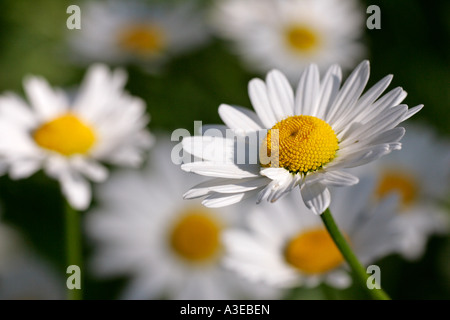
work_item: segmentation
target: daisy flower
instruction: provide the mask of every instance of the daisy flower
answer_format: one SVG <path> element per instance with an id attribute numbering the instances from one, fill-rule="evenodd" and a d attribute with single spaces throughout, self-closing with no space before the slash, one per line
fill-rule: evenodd
<path id="1" fill-rule="evenodd" d="M 109 0 L 105 1 L 88 1 L 83 4 L 83 13 L 82 28 L 77 32 L 71 32 L 69 40 L 76 54 L 75 59 L 82 59 L 89 62 L 96 61 L 102 61 L 119 64 L 130 63 L 136 63 L 151 70 L 155 70 L 170 58 L 190 51 L 197 48 L 205 43 L 209 37 L 203 22 L 203 17 L 192 1 L 186 1 L 180 2 L 175 5 L 161 4 L 150 4 L 143 1 L 126 1 Z"/>
<path id="2" fill-rule="evenodd" d="M 365 50 L 360 39 L 364 30 L 365 14 L 356 1 L 350 0 L 287 0 L 283 1 L 273 0 L 217 0 L 211 10 L 211 24 L 217 35 L 227 40 L 252 70 L 266 72 L 275 68 L 286 74 L 291 81 L 298 81 L 298 75 L 311 63 L 315 63 L 323 70 L 336 62 L 346 69 L 353 67 L 355 63 L 361 59 Z"/>
<path id="3" fill-rule="evenodd" d="M 252 79 L 249 84 L 249 95 L 255 112 L 245 108 L 223 104 L 219 108 L 219 114 L 226 126 L 207 126 L 204 135 L 184 138 L 182 144 L 185 151 L 195 157 L 193 162 L 188 162 L 188 156 L 181 168 L 186 171 L 215 178 L 192 188 L 184 195 L 187 199 L 206 197 L 202 202 L 205 206 L 214 207 L 229 205 L 255 195 L 258 203 L 264 200 L 273 202 L 298 186 L 306 206 L 318 215 L 328 208 L 331 200 L 329 186 L 348 186 L 358 183 L 358 178 L 343 170 L 365 164 L 401 147 L 400 140 L 406 130 L 396 126 L 420 110 L 422 105 L 412 108 L 400 103 L 406 96 L 406 91 L 398 87 L 381 96 L 393 77 L 388 75 L 362 94 L 369 78 L 369 61 L 362 61 L 341 86 L 341 68 L 336 65 L 330 67 L 320 81 L 318 66 L 311 64 L 302 75 L 295 94 L 284 74 L 277 70 L 269 71 L 265 82 L 260 79 Z"/>
<path id="4" fill-rule="evenodd" d="M 170 140 L 161 136 L 152 151 L 149 163 L 141 172 L 126 170 L 116 171 L 108 181 L 98 187 L 99 206 L 86 215 L 85 228 L 94 250 L 90 262 L 91 272 L 97 277 L 127 276 L 131 280 L 119 298 L 124 299 L 239 299 L 264 296 L 259 286 L 253 290 L 236 278 L 234 273 L 222 267 L 223 247 L 221 241 L 221 235 L 228 226 L 236 225 L 239 215 L 234 213 L 235 208 L 230 207 L 225 210 L 217 210 L 209 209 L 196 202 L 187 204 L 181 197 L 183 189 L 190 184 L 191 177 L 169 161 L 173 144 L 164 140 Z M 269 289 L 265 294 L 272 294 Z"/>
<path id="5" fill-rule="evenodd" d="M 304 205 L 298 206 L 300 194 L 294 192 L 273 205 L 264 204 L 252 208 L 247 216 L 247 229 L 230 229 L 225 232 L 224 239 L 226 252 L 225 265 L 247 279 L 256 282 L 262 282 L 275 287 L 292 288 L 301 286 L 314 287 L 323 282 L 336 288 L 347 288 L 352 282 L 343 257 L 318 216 L 311 214 Z M 398 237 L 392 223 L 398 198 L 392 197 L 386 199 L 376 207 L 370 205 L 368 200 L 375 186 L 374 180 L 364 178 L 358 186 L 336 189 L 336 201 L 331 205 L 335 218 L 347 240 L 362 263 L 366 266 L 393 252 Z"/>
<path id="6" fill-rule="evenodd" d="M 423 125 L 410 125 L 406 126 L 408 133 L 404 136 L 402 151 L 394 153 L 382 159 L 378 162 L 361 167 L 354 173 L 360 176 L 371 175 L 376 179 L 378 185 L 374 193 L 374 200 L 376 201 L 390 194 L 398 194 L 401 200 L 395 222 L 398 232 L 402 235 L 398 250 L 403 257 L 412 260 L 420 258 L 425 251 L 428 238 L 434 234 L 446 234 L 450 229 L 450 217 L 444 206 L 449 197 L 450 187 L 450 145 L 448 141 L 443 139 L 438 139 L 434 131 L 430 128 Z"/>
<path id="7" fill-rule="evenodd" d="M 91 188 L 87 179 L 97 182 L 103 182 L 108 176 L 108 170 L 100 162 L 118 165 L 137 166 L 143 161 L 143 150 L 150 148 L 152 138 L 145 128 L 149 119 L 144 101 L 128 94 L 124 90 L 126 75 L 121 69 L 112 72 L 102 65 L 93 65 L 88 71 L 79 91 L 76 95 L 66 93 L 59 89 L 52 89 L 45 79 L 33 76 L 27 77 L 24 82 L 24 87 L 30 106 L 17 95 L 8 92 L 0 97 L 0 134 L 8 139 L 0 140 L 0 157 L 7 166 L 11 179 L 20 179 L 28 177 L 40 169 L 44 170 L 46 174 L 59 181 L 63 193 L 72 207 L 79 210 L 84 210 L 89 206 L 91 199 Z"/>

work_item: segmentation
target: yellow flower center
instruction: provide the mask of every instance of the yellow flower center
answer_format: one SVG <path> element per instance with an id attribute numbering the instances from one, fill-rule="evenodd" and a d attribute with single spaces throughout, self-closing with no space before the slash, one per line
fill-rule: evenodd
<path id="1" fill-rule="evenodd" d="M 87 154 L 96 141 L 96 136 L 92 128 L 84 123 L 75 115 L 69 113 L 52 120 L 42 125 L 34 131 L 33 136 L 34 140 L 40 147 L 57 152 L 68 157 L 75 154 Z"/>
<path id="2" fill-rule="evenodd" d="M 307 27 L 295 25 L 287 28 L 286 33 L 286 39 L 290 47 L 299 52 L 305 53 L 311 51 L 317 47 L 319 40 L 315 32 L 308 28 Z"/>
<path id="3" fill-rule="evenodd" d="M 305 173 L 317 170 L 332 160 L 335 156 L 338 149 L 338 140 L 331 126 L 321 119 L 311 116 L 299 115 L 301 116 L 292 116 L 279 122 L 269 130 L 260 148 L 260 162 L 263 167 L 282 167 L 293 173 Z"/>
<path id="4" fill-rule="evenodd" d="M 396 193 L 400 194 L 401 204 L 403 208 L 407 207 L 413 203 L 416 200 L 418 192 L 418 185 L 414 178 L 411 174 L 404 172 L 400 170 L 392 171 L 394 170 L 386 170 L 381 176 L 380 181 L 376 190 L 376 197 L 381 198 L 392 193 Z"/>
<path id="5" fill-rule="evenodd" d="M 209 213 L 203 209 L 198 210 L 189 210 L 181 216 L 181 217 L 176 223 L 170 234 L 170 244 L 176 253 L 183 258 L 191 262 L 204 262 L 212 259 L 217 256 L 221 248 L 220 239 L 221 226 L 219 222 Z"/>
<path id="6" fill-rule="evenodd" d="M 118 43 L 120 47 L 135 54 L 145 56 L 157 53 L 164 49 L 165 43 L 165 39 L 163 31 L 157 26 L 144 24 L 137 24 L 135 25 L 129 26 L 120 32 L 118 36 Z"/>
<path id="7" fill-rule="evenodd" d="M 340 252 L 334 243 L 328 232 L 324 229 L 313 229 L 301 233 L 289 241 L 289 242 L 285 250 L 285 258 L 287 262 L 302 272 L 309 274 L 317 274 L 329 271 L 339 266 L 344 260 Z"/>

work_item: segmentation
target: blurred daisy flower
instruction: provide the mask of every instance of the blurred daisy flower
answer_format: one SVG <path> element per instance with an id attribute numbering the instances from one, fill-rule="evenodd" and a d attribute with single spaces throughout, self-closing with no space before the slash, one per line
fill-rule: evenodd
<path id="1" fill-rule="evenodd" d="M 202 15 L 198 9 L 192 1 L 185 1 L 170 5 L 166 4 L 150 4 L 143 1 L 126 1 L 109 0 L 105 1 L 85 2 L 82 7 L 83 17 L 81 30 L 75 33 L 71 32 L 69 40 L 76 54 L 73 58 L 90 62 L 101 61 L 119 64 L 136 63 L 151 71 L 155 71 L 170 58 L 197 48 L 205 43 L 209 36 L 204 24 Z"/>
<path id="2" fill-rule="evenodd" d="M 360 38 L 364 29 L 365 13 L 356 0 L 287 0 L 283 1 L 273 0 L 217 0 L 211 10 L 211 23 L 214 29 L 219 36 L 228 40 L 235 50 L 250 67 L 257 71 L 266 72 L 274 68 L 279 70 L 286 74 L 291 81 L 298 81 L 298 75 L 311 63 L 316 63 L 322 72 L 336 62 L 346 69 L 353 67 L 355 63 L 361 59 L 365 50 Z"/>
<path id="3" fill-rule="evenodd" d="M 374 193 L 374 199 L 378 200 L 390 194 L 398 194 L 401 200 L 395 223 L 398 230 L 402 235 L 398 250 L 406 258 L 412 260 L 420 258 L 425 251 L 428 238 L 434 234 L 444 234 L 450 231 L 450 217 L 444 205 L 448 202 L 450 187 L 450 145 L 449 141 L 437 138 L 434 131 L 430 128 L 423 125 L 414 125 L 408 124 L 407 133 L 403 139 L 402 150 L 385 157 L 378 162 L 358 168 L 355 172 L 358 176 L 370 175 L 376 178 L 378 186 Z"/>
<path id="4" fill-rule="evenodd" d="M 209 126 L 204 135 L 184 138 L 182 142 L 184 150 L 195 157 L 194 161 L 182 165 L 183 170 L 215 178 L 194 187 L 185 194 L 186 199 L 206 197 L 202 203 L 206 206 L 225 206 L 238 202 L 247 197 L 257 196 L 257 204 L 263 200 L 274 202 L 298 186 L 306 206 L 318 215 L 328 208 L 331 200 L 329 186 L 348 186 L 358 183 L 358 178 L 343 170 L 368 163 L 401 147 L 400 140 L 406 131 L 397 125 L 421 110 L 422 105 L 412 108 L 400 103 L 406 96 L 406 92 L 398 87 L 381 96 L 392 80 L 392 75 L 386 76 L 363 94 L 369 75 L 369 61 L 364 61 L 358 65 L 341 87 L 341 68 L 336 65 L 329 68 L 321 81 L 317 65 L 312 64 L 302 74 L 295 94 L 287 79 L 280 71 L 274 70 L 268 73 L 265 82 L 260 79 L 252 79 L 249 84 L 249 95 L 255 112 L 245 108 L 222 104 L 219 108 L 219 114 L 226 126 Z M 207 135 L 210 130 L 215 133 L 220 132 L 219 136 Z"/>
<path id="5" fill-rule="evenodd" d="M 247 229 L 230 229 L 225 232 L 224 239 L 226 252 L 225 265 L 231 269 L 252 281 L 265 283 L 275 287 L 292 288 L 300 286 L 314 287 L 323 282 L 336 288 L 347 288 L 352 282 L 343 257 L 318 216 L 311 214 L 304 205 L 299 206 L 299 193 L 289 195 L 273 205 L 264 204 L 252 208 L 247 217 Z M 361 263 L 366 266 L 394 252 L 398 237 L 392 224 L 398 199 L 397 197 L 391 197 L 386 199 L 376 207 L 370 205 L 368 200 L 372 193 L 375 185 L 374 180 L 362 179 L 358 186 L 346 188 L 335 188 L 335 200 L 331 205 L 336 221 Z"/>
<path id="6" fill-rule="evenodd" d="M 236 279 L 234 273 L 222 267 L 223 247 L 220 236 L 228 226 L 236 225 L 238 216 L 231 207 L 226 210 L 214 210 L 206 208 L 199 203 L 186 203 L 181 196 L 183 189 L 193 180 L 170 161 L 173 143 L 165 141 L 156 144 L 152 151 L 149 164 L 142 172 L 127 170 L 118 171 L 105 183 L 98 187 L 99 206 L 87 214 L 85 222 L 86 231 L 94 249 L 91 261 L 91 270 L 96 277 L 107 277 L 123 275 L 131 278 L 120 299 L 239 299 L 255 297 L 263 298 L 263 291 L 252 290 Z M 160 136 L 157 141 L 167 139 Z"/>
<path id="7" fill-rule="evenodd" d="M 72 207 L 79 210 L 85 210 L 91 203 L 91 188 L 87 179 L 97 182 L 103 182 L 108 176 L 108 170 L 99 161 L 116 165 L 137 166 L 142 162 L 145 150 L 151 146 L 152 138 L 145 128 L 149 120 L 144 101 L 128 94 L 124 90 L 127 75 L 121 70 L 110 72 L 105 65 L 95 65 L 90 67 L 78 93 L 74 97 L 58 89 L 53 89 L 43 78 L 32 76 L 25 78 L 24 87 L 30 106 L 17 95 L 8 92 L 0 97 L 0 134 L 8 139 L 0 140 L 0 157 L 8 167 L 9 175 L 12 179 L 22 179 L 30 176 L 40 169 L 60 182 L 63 193 Z"/>

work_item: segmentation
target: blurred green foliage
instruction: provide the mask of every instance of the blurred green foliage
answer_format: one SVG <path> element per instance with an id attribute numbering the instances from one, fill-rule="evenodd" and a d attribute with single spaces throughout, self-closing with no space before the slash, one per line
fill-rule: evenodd
<path id="1" fill-rule="evenodd" d="M 410 121 L 422 122 L 431 125 L 445 138 L 450 138 L 450 92 L 449 88 L 450 72 L 450 2 L 443 0 L 427 1 L 423 0 L 362 1 L 363 8 L 376 3 L 381 9 L 381 29 L 365 30 L 364 40 L 369 48 L 367 57 L 371 63 L 370 86 L 387 74 L 395 74 L 390 88 L 401 85 L 408 93 L 405 103 L 411 107 L 423 103 L 426 107 Z M 255 76 L 264 77 L 247 71 L 240 61 L 220 39 L 213 39 L 206 47 L 172 60 L 160 75 L 150 75 L 133 66 L 126 66 L 129 76 L 127 88 L 131 93 L 144 99 L 152 118 L 149 127 L 152 131 L 171 131 L 177 128 L 185 128 L 193 132 L 193 120 L 200 120 L 204 123 L 221 123 L 216 108 L 222 103 L 236 104 L 250 107 L 247 91 L 248 81 Z M 0 6 L 0 92 L 11 91 L 23 94 L 22 81 L 27 74 L 42 75 L 54 86 L 67 87 L 77 86 L 85 73 L 86 67 L 74 64 L 67 58 L 69 49 L 64 39 L 69 33 L 80 31 L 66 29 L 66 8 L 72 4 L 79 4 L 83 13 L 82 2 L 45 0 L 35 1 L 13 0 L 2 0 Z M 3 220 L 22 231 L 29 244 L 65 274 L 63 203 L 58 184 L 39 173 L 26 180 L 12 181 L 6 176 L 0 177 L 0 198 Z M 396 256 L 387 257 L 379 263 L 383 271 L 382 284 L 394 299 L 450 299 L 450 238 L 434 236 L 429 242 L 425 256 L 416 262 L 407 262 Z M 109 281 L 100 281 L 87 275 L 85 280 L 85 299 L 115 299 L 126 279 L 119 278 Z M 313 299 L 329 298 L 348 299 L 365 298 L 364 294 L 353 287 L 344 291 L 315 289 L 315 290 L 298 289 L 290 298 Z M 90 253 L 89 243 L 85 243 L 86 255 Z M 201 1 L 206 7 L 211 1 Z M 323 297 L 323 292 L 328 292 L 327 297 Z"/>

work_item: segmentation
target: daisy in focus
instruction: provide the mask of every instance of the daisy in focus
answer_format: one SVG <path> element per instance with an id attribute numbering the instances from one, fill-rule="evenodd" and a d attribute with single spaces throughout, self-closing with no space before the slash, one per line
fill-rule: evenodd
<path id="1" fill-rule="evenodd" d="M 207 207 L 227 206 L 254 195 L 257 203 L 265 200 L 274 202 L 292 190 L 298 188 L 307 207 L 316 214 L 320 214 L 328 208 L 331 200 L 329 186 L 349 186 L 358 183 L 358 178 L 344 170 L 348 168 L 356 167 L 370 162 L 401 147 L 400 141 L 405 131 L 399 124 L 419 111 L 422 105 L 411 108 L 401 103 L 407 94 L 400 86 L 382 95 L 392 80 L 392 75 L 386 76 L 363 94 L 369 75 L 369 61 L 362 61 L 341 86 L 341 69 L 336 64 L 329 68 L 321 80 L 318 67 L 313 63 L 302 74 L 295 93 L 284 75 L 278 70 L 269 71 L 265 82 L 259 78 L 251 80 L 248 87 L 250 99 L 255 112 L 246 108 L 224 104 L 219 106 L 219 114 L 226 126 L 209 126 L 204 135 L 184 138 L 182 144 L 185 152 L 194 156 L 196 161 L 184 163 L 181 168 L 186 171 L 213 178 L 190 189 L 184 196 L 188 199 L 206 197 L 202 202 Z"/>
<path id="2" fill-rule="evenodd" d="M 445 234 L 450 231 L 450 218 L 444 203 L 449 200 L 450 186 L 450 144 L 448 140 L 438 139 L 435 133 L 432 129 L 422 125 L 407 125 L 407 133 L 403 139 L 402 151 L 394 153 L 374 163 L 359 168 L 354 172 L 360 176 L 370 175 L 377 180 L 377 187 L 374 191 L 374 200 L 378 201 L 391 194 L 397 194 L 401 201 L 398 208 L 395 223 L 397 229 L 402 236 L 399 243 L 398 252 L 405 258 L 412 260 L 418 259 L 424 254 L 428 238 L 434 235 Z"/>
<path id="3" fill-rule="evenodd" d="M 175 5 L 161 4 L 150 4 L 140 0 L 128 1 L 107 0 L 105 1 L 88 1 L 83 4 L 83 19 L 81 31 L 69 34 L 71 46 L 78 54 L 73 58 L 90 62 L 101 61 L 118 64 L 135 63 L 151 71 L 155 71 L 170 58 L 193 50 L 204 44 L 209 38 L 207 30 L 204 26 L 202 15 L 191 0 L 180 2 Z"/>
<path id="4" fill-rule="evenodd" d="M 252 286 L 235 277 L 236 274 L 222 267 L 223 251 L 221 236 L 225 229 L 231 226 L 236 226 L 239 217 L 233 207 L 220 210 L 209 209 L 196 202 L 188 203 L 181 198 L 183 190 L 192 182 L 191 177 L 170 161 L 173 144 L 167 141 L 171 138 L 161 136 L 153 149 L 147 166 L 140 172 L 128 170 L 116 171 L 108 181 L 98 187 L 99 206 L 86 215 L 85 228 L 94 250 L 90 262 L 91 271 L 97 277 L 127 276 L 130 281 L 119 299 L 230 299 L 273 298 L 276 293 L 271 290 L 263 291 L 261 286 Z"/>
<path id="5" fill-rule="evenodd" d="M 353 67 L 356 62 L 361 60 L 365 50 L 361 40 L 365 19 L 365 13 L 355 0 L 288 0 L 284 1 L 272 0 L 216 0 L 211 10 L 211 23 L 218 36 L 228 40 L 234 49 L 253 70 L 265 73 L 274 68 L 283 72 L 291 81 L 296 82 L 300 73 L 311 63 L 316 63 L 322 72 L 336 62 L 346 69 Z"/>
<path id="6" fill-rule="evenodd" d="M 318 216 L 311 214 L 304 205 L 298 206 L 300 194 L 294 192 L 273 205 L 265 204 L 252 208 L 247 217 L 247 225 L 249 229 L 230 229 L 225 232 L 224 239 L 226 252 L 225 265 L 245 278 L 255 282 L 261 282 L 275 287 L 292 288 L 301 286 L 314 287 L 323 283 L 339 289 L 344 289 L 351 285 L 351 277 L 343 257 Z M 337 222 L 362 264 L 366 266 L 394 252 L 398 236 L 392 224 L 398 199 L 392 196 L 376 206 L 370 206 L 369 199 L 375 186 L 374 180 L 364 178 L 357 186 L 336 189 L 335 200 L 331 206 Z"/>
<path id="7" fill-rule="evenodd" d="M 152 138 L 146 128 L 149 119 L 144 101 L 132 96 L 124 91 L 126 75 L 122 70 L 109 71 L 105 65 L 93 65 L 89 69 L 79 90 L 74 97 L 58 89 L 52 88 L 44 78 L 31 76 L 24 80 L 24 89 L 30 105 L 14 93 L 6 93 L 0 96 L 0 135 L 8 138 L 0 140 L 0 156 L 3 160 L 12 179 L 24 179 L 41 169 L 49 176 L 58 180 L 64 195 L 71 206 L 78 210 L 85 210 L 91 203 L 91 187 L 88 181 L 101 182 L 105 181 L 108 175 L 108 169 L 101 162 L 110 164 L 136 167 L 143 161 L 144 153 L 152 144 Z"/>

